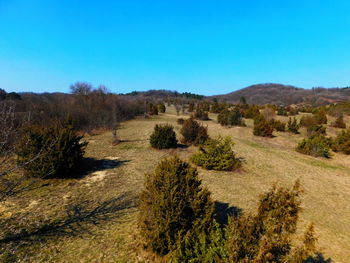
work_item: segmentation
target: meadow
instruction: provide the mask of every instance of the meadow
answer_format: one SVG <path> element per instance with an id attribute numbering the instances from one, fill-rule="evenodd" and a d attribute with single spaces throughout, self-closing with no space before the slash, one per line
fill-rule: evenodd
<path id="1" fill-rule="evenodd" d="M 5 216 L 10 216 L 21 206 L 20 212 L 31 229 L 26 235 L 19 235 L 14 239 L 1 242 L 18 242 L 20 262 L 152 262 L 156 260 L 142 249 L 137 226 L 137 208 L 138 196 L 143 186 L 144 174 L 152 171 L 161 159 L 176 154 L 186 161 L 198 148 L 194 146 L 165 150 L 157 150 L 150 148 L 149 139 L 155 124 L 168 123 L 174 126 L 178 139 L 181 126 L 176 123 L 177 118 L 188 118 L 189 114 L 177 116 L 175 108 L 168 107 L 166 113 L 146 118 L 141 117 L 121 123 L 117 133 L 122 142 L 116 145 L 112 145 L 112 133 L 107 131 L 97 135 L 84 137 L 89 142 L 86 152 L 86 162 L 89 162 L 91 169 L 78 178 L 60 180 L 56 179 L 38 180 L 36 187 L 11 199 L 0 208 Z M 224 127 L 216 122 L 216 114 L 209 114 L 211 120 L 201 122 L 207 127 L 210 137 L 223 136 L 230 136 L 235 144 L 233 148 L 237 155 L 245 160 L 242 168 L 233 172 L 208 171 L 198 168 L 203 184 L 210 190 L 214 199 L 223 210 L 249 212 L 256 208 L 259 196 L 274 184 L 290 187 L 299 178 L 303 189 L 302 202 L 303 210 L 299 230 L 313 221 L 317 233 L 319 250 L 325 262 L 348 262 L 350 257 L 350 235 L 348 231 L 350 224 L 350 157 L 337 152 L 329 159 L 312 157 L 295 152 L 295 145 L 307 135 L 303 128 L 300 134 L 293 134 L 285 132 L 274 132 L 275 138 L 256 137 L 252 133 L 253 120 L 246 120 L 247 127 Z M 340 130 L 328 126 L 327 133 L 333 136 Z M 277 117 L 286 122 L 288 117 Z M 350 120 L 347 116 L 346 122 L 350 126 Z"/>

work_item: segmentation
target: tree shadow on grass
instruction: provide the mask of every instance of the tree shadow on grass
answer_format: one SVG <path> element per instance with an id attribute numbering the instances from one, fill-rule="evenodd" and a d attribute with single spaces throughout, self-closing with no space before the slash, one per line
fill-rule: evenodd
<path id="1" fill-rule="evenodd" d="M 84 158 L 81 165 L 73 178 L 82 178 L 89 174 L 94 172 L 101 171 L 109 169 L 113 169 L 118 167 L 128 162 L 130 162 L 130 160 L 129 160 L 106 159 L 85 158 Z"/>
<path id="2" fill-rule="evenodd" d="M 232 206 L 231 206 L 227 203 L 216 201 L 215 204 L 215 218 L 219 224 L 223 225 L 227 225 L 228 223 L 228 219 L 230 216 L 239 217 L 242 212 L 242 209 L 238 207 Z"/>
<path id="3" fill-rule="evenodd" d="M 128 194 L 124 194 L 114 198 L 103 202 L 97 205 L 93 206 L 87 201 L 77 204 L 73 204 L 67 207 L 65 216 L 57 219 L 49 220 L 36 220 L 36 222 L 31 222 L 27 224 L 14 234 L 8 234 L 0 240 L 0 244 L 16 243 L 27 244 L 42 242 L 50 238 L 76 236 L 92 233 L 88 230 L 92 225 L 96 225 L 117 219 L 126 214 L 128 209 L 136 207 L 135 200 Z"/>
<path id="4" fill-rule="evenodd" d="M 149 141 L 149 139 L 121 139 L 120 138 L 119 143 L 132 142 L 142 142 Z"/>
<path id="5" fill-rule="evenodd" d="M 178 143 L 176 148 L 180 149 L 181 150 L 185 150 L 190 147 L 189 146 L 189 145 L 184 144 L 180 143 Z"/>
<path id="6" fill-rule="evenodd" d="M 323 255 L 322 253 L 316 253 L 316 255 L 312 257 L 310 257 L 303 262 L 306 263 L 330 263 L 334 261 L 330 258 L 326 259 Z"/>

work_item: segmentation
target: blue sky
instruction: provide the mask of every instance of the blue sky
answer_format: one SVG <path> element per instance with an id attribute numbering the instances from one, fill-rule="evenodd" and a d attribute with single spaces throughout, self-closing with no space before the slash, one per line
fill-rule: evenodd
<path id="1" fill-rule="evenodd" d="M 350 85 L 350 0 L 296 0 L 292 1 L 270 0 L 185 1 L 149 0 L 100 1 L 36 0 L 0 0 L 0 88 L 10 91 L 52 92 L 56 91 L 69 92 L 69 85 L 77 81 L 87 81 L 94 85 L 105 84 L 112 92 L 123 93 L 135 90 L 164 89 L 193 92 L 207 95 L 227 93 L 252 84 L 270 82 L 288 84 L 306 88 L 317 86 L 333 87 Z"/>

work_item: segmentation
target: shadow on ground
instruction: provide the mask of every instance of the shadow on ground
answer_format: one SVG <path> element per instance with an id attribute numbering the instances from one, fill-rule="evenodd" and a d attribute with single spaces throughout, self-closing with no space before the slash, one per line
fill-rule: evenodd
<path id="1" fill-rule="evenodd" d="M 189 148 L 189 145 L 178 143 L 177 146 L 177 148 L 181 150 L 185 150 L 185 149 Z"/>
<path id="2" fill-rule="evenodd" d="M 310 257 L 305 261 L 303 262 L 306 263 L 330 263 L 334 261 L 330 258 L 326 259 L 323 255 L 322 253 L 317 253 L 316 256 Z"/>
<path id="3" fill-rule="evenodd" d="M 229 216 L 239 217 L 242 212 L 242 209 L 238 207 L 228 205 L 230 204 L 217 201 L 215 203 L 215 218 L 219 224 L 220 223 L 222 225 L 227 225 Z"/>
<path id="4" fill-rule="evenodd" d="M 81 165 L 74 178 L 82 178 L 89 174 L 94 172 L 101 171 L 109 169 L 113 169 L 118 167 L 128 162 L 130 162 L 130 160 L 129 160 L 106 159 L 85 158 L 84 158 Z"/>
<path id="5" fill-rule="evenodd" d="M 68 236 L 79 236 L 90 233 L 89 228 L 93 225 L 97 225 L 120 218 L 122 215 L 126 214 L 127 210 L 136 206 L 134 198 L 132 198 L 130 194 L 123 194 L 116 198 L 111 199 L 98 204 L 99 205 L 92 205 L 87 201 L 81 202 L 77 204 L 72 204 L 67 207 L 65 215 L 60 218 L 50 220 L 46 219 L 27 222 L 18 222 L 19 226 L 11 226 L 15 233 L 8 233 L 0 240 L 0 244 L 13 243 L 17 243 L 28 244 L 38 242 L 43 242 L 49 238 L 63 237 Z M 6 222 L 10 225 L 11 225 L 11 222 Z M 19 227 L 20 231 L 15 229 Z"/>

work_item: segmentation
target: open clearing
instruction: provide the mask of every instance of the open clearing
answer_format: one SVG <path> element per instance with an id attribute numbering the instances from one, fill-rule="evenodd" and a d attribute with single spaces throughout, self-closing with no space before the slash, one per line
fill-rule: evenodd
<path id="1" fill-rule="evenodd" d="M 82 178 L 65 180 L 52 180 L 41 182 L 41 187 L 31 190 L 12 200 L 3 209 L 7 209 L 9 214 L 17 204 L 28 216 L 50 221 L 50 218 L 63 218 L 23 238 L 30 245 L 21 247 L 23 262 L 140 262 L 151 261 L 140 247 L 136 224 L 137 210 L 137 197 L 143 185 L 144 173 L 152 171 L 160 159 L 175 154 L 186 160 L 198 149 L 192 147 L 161 151 L 150 148 L 148 139 L 156 123 L 170 123 L 174 126 L 179 138 L 180 125 L 176 124 L 176 119 L 183 116 L 176 116 L 174 108 L 169 108 L 167 113 L 147 119 L 137 119 L 122 123 L 118 133 L 123 142 L 115 146 L 111 145 L 112 137 L 110 132 L 86 138 L 89 142 L 86 155 L 95 165 L 95 169 Z M 335 262 L 349 262 L 350 250 L 350 157 L 342 154 L 336 154 L 330 159 L 315 158 L 297 153 L 294 149 L 298 141 L 305 137 L 305 131 L 298 135 L 286 133 L 276 133 L 275 139 L 260 138 L 252 135 L 252 120 L 247 120 L 247 127 L 223 127 L 216 123 L 216 116 L 211 114 L 212 120 L 203 122 L 207 126 L 211 138 L 219 135 L 232 137 L 235 144 L 234 149 L 237 155 L 246 159 L 243 168 L 235 172 L 217 172 L 198 169 L 205 186 L 212 192 L 213 199 L 241 209 L 245 212 L 251 211 L 256 208 L 259 195 L 271 187 L 274 182 L 289 187 L 299 178 L 305 192 L 302 197 L 304 210 L 301 217 L 299 230 L 310 222 L 314 222 L 318 238 L 318 245 L 325 259 L 331 258 Z M 329 128 L 328 133 L 332 135 L 336 133 L 336 129 Z M 65 219 L 66 210 L 70 208 L 69 220 Z"/>

